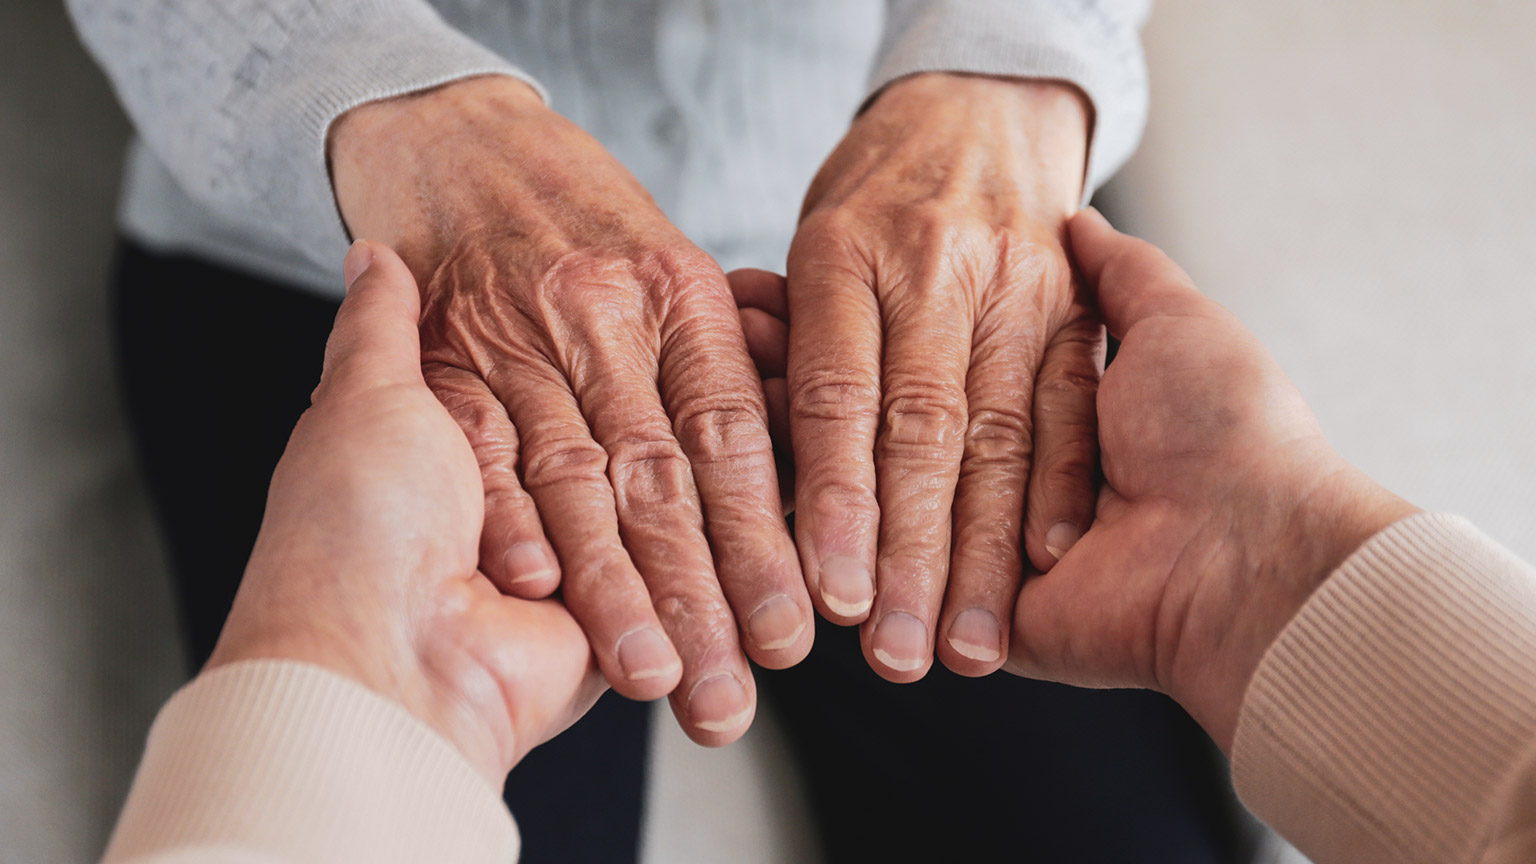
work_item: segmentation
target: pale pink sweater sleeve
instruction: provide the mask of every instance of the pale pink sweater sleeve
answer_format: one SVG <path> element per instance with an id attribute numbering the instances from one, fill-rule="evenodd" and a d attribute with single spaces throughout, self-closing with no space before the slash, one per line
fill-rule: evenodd
<path id="1" fill-rule="evenodd" d="M 1256 814 L 1318 864 L 1531 864 L 1536 861 L 1536 571 L 1459 518 L 1428 513 L 1401 521 L 1370 540 L 1323 584 L 1269 649 L 1246 693 L 1233 746 L 1232 769 L 1239 795 Z"/>
<path id="2" fill-rule="evenodd" d="M 393 702 L 344 677 L 311 665 L 279 661 L 236 663 L 199 676 L 164 705 L 151 730 L 144 756 L 104 859 L 112 864 L 292 864 L 299 862 L 363 862 L 385 864 L 428 861 L 509 864 L 518 858 L 519 834 L 498 793 L 445 739 Z"/>

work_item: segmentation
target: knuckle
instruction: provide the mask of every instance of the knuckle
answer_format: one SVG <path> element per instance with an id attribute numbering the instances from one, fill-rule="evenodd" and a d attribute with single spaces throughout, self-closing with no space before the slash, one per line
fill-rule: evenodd
<path id="1" fill-rule="evenodd" d="M 531 442 L 524 448 L 524 480 L 529 489 L 543 489 L 575 482 L 589 482 L 603 478 L 608 464 L 608 454 L 588 437 L 572 435 L 535 443 Z"/>
<path id="2" fill-rule="evenodd" d="M 677 412 L 674 422 L 678 441 L 693 462 L 708 465 L 771 456 L 771 445 L 767 432 L 766 419 L 756 406 L 742 400 L 721 399 L 712 402 L 696 401 L 685 406 Z"/>
<path id="3" fill-rule="evenodd" d="M 872 512 L 876 506 L 875 494 L 869 486 L 840 477 L 828 477 L 807 492 L 807 510 L 816 524 L 828 524 L 847 519 L 850 514 L 862 514 Z"/>
<path id="4" fill-rule="evenodd" d="M 648 518 L 695 498 L 691 465 L 675 439 L 658 437 L 634 438 L 616 443 L 610 447 L 609 473 L 619 509 L 633 518 Z"/>
<path id="5" fill-rule="evenodd" d="M 654 593 L 653 605 L 659 619 L 668 625 L 668 630 L 682 630 L 714 636 L 734 627 L 732 617 L 723 597 L 716 591 L 707 590 L 702 583 L 674 585 Z"/>
<path id="6" fill-rule="evenodd" d="M 1021 410 L 1013 408 L 990 408 L 974 412 L 969 418 L 966 440 L 966 460 L 970 468 L 986 465 L 1009 464 L 1022 464 L 1028 460 L 1031 454 L 1032 425 L 1029 417 Z"/>
<path id="7" fill-rule="evenodd" d="M 503 520 L 521 519 L 531 516 L 536 522 L 537 516 L 530 512 L 532 501 L 517 481 L 514 472 L 506 471 L 493 474 L 487 473 L 483 481 L 485 488 L 485 504 L 488 518 L 494 516 Z"/>
<path id="8" fill-rule="evenodd" d="M 836 420 L 849 419 L 879 403 L 881 392 L 880 384 L 873 376 L 844 369 L 822 368 L 797 374 L 791 389 L 791 405 L 795 417 L 805 419 Z"/>
<path id="9" fill-rule="evenodd" d="M 652 295 L 656 306 L 670 311 L 668 317 L 673 329 L 706 326 L 721 316 L 712 314 L 719 310 L 728 310 L 734 323 L 735 306 L 723 271 L 711 256 L 691 244 L 661 246 L 648 251 L 634 264 L 634 275 L 645 291 Z"/>
<path id="10" fill-rule="evenodd" d="M 589 550 L 563 569 L 562 590 L 568 602 L 582 610 L 599 609 L 608 617 L 627 615 L 633 610 L 639 593 L 638 577 L 623 550 L 600 544 L 596 550 Z"/>
<path id="11" fill-rule="evenodd" d="M 893 455 L 929 455 L 940 457 L 951 453 L 960 446 L 967 426 L 967 405 L 964 395 L 955 389 L 926 383 L 909 383 L 896 390 L 887 400 L 883 414 L 885 431 L 882 437 L 882 448 Z"/>

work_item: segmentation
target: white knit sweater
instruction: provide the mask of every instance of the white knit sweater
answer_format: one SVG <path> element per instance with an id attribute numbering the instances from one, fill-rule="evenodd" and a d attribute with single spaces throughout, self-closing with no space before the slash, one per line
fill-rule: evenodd
<path id="1" fill-rule="evenodd" d="M 1095 109 L 1087 188 L 1090 193 L 1124 162 L 1139 140 L 1146 110 L 1146 77 L 1138 33 L 1150 0 L 432 0 L 67 0 L 83 40 L 110 76 L 140 135 L 130 155 L 120 223 L 127 236 L 160 251 L 187 253 L 340 296 L 336 267 L 347 243 L 330 188 L 324 149 L 328 126 L 354 105 L 482 73 L 510 74 L 536 84 L 558 110 L 594 135 L 639 178 L 678 227 L 725 266 L 781 267 L 807 182 L 866 97 L 903 74 L 942 70 L 1066 80 L 1084 89 Z"/>

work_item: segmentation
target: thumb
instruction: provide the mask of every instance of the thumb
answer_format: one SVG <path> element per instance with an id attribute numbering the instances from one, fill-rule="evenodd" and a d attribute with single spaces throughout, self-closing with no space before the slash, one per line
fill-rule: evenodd
<path id="1" fill-rule="evenodd" d="M 1069 237 L 1073 256 L 1097 303 L 1111 335 L 1120 340 L 1136 322 L 1152 317 L 1201 315 L 1208 311 L 1212 302 L 1199 293 L 1188 276 L 1161 251 L 1150 243 L 1119 232 L 1095 209 L 1087 207 L 1069 221 Z"/>
<path id="2" fill-rule="evenodd" d="M 421 369 L 419 330 L 420 300 L 417 285 L 409 269 L 393 251 L 382 244 L 359 240 L 349 250 L 343 267 L 349 290 L 340 308 L 326 345 L 323 374 L 318 394 L 332 390 L 354 391 L 395 384 L 424 384 Z"/>

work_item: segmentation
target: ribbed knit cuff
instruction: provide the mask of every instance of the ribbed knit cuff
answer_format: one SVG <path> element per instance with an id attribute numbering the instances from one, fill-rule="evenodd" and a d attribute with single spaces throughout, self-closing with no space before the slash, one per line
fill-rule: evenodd
<path id="1" fill-rule="evenodd" d="M 520 850 L 517 829 L 498 794 L 450 744 L 395 703 L 350 680 L 315 666 L 285 661 L 254 661 L 232 664 L 199 676 L 164 705 L 151 730 L 145 754 L 104 861 L 113 863 L 141 855 L 203 849 L 236 850 L 287 862 L 441 862 L 510 864 Z"/>
<path id="2" fill-rule="evenodd" d="M 1259 666 L 1241 709 L 1232 754 L 1233 779 L 1244 803 L 1303 852 L 1324 860 L 1356 864 L 1467 861 L 1485 840 L 1496 805 L 1517 772 L 1525 770 L 1536 733 L 1536 572 L 1458 517 L 1426 513 L 1401 521 L 1372 538 L 1327 580 L 1280 635 Z"/>
<path id="3" fill-rule="evenodd" d="M 310 260 L 325 267 L 338 268 L 347 245 L 346 232 L 335 202 L 326 159 L 326 140 L 331 125 L 349 109 L 373 101 L 403 95 L 478 75 L 499 74 L 520 78 L 547 99 L 544 89 L 526 73 L 445 23 L 427 3 L 416 0 L 350 0 L 344 3 L 304 4 L 305 13 L 269 23 L 273 32 L 252 39 L 254 44 L 265 46 L 258 84 L 236 90 L 223 108 L 241 133 L 225 140 L 226 177 L 251 184 L 249 195 L 262 211 L 257 215 L 270 222 Z"/>
<path id="4" fill-rule="evenodd" d="M 895 0 L 871 81 L 871 95 L 901 77 L 922 72 L 942 71 L 1065 81 L 1082 89 L 1094 107 L 1094 126 L 1089 144 L 1083 203 L 1118 170 L 1136 149 L 1146 121 L 1149 83 L 1138 31 L 1148 4 L 1136 1 L 1105 4 L 1030 2 L 1015 0 Z"/>

